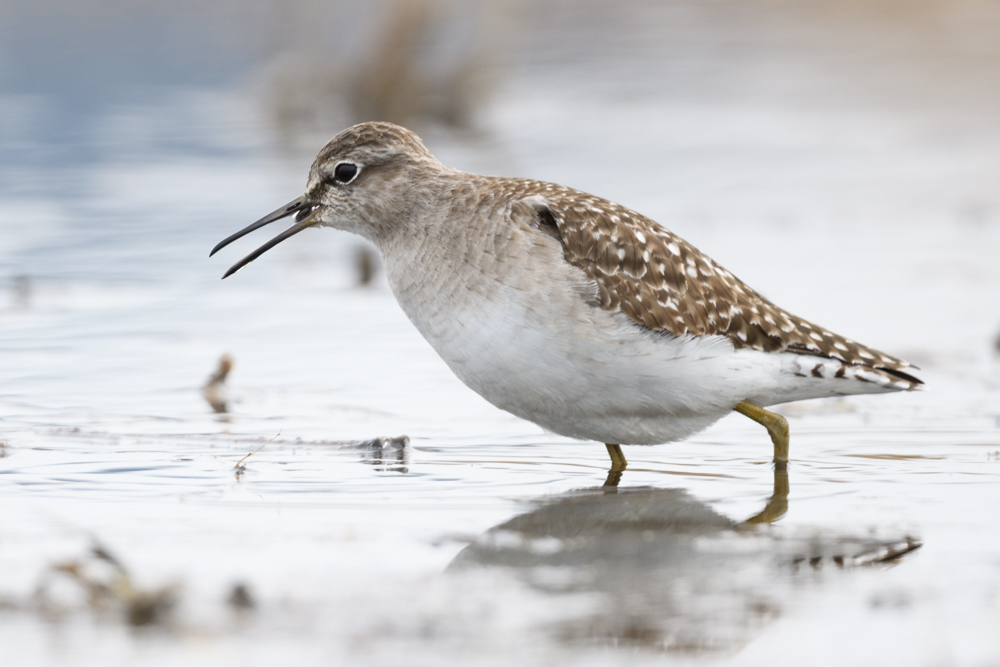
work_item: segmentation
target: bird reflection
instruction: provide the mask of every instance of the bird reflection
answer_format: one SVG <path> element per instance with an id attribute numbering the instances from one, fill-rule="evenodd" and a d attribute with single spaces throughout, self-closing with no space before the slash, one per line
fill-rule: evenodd
<path id="1" fill-rule="evenodd" d="M 773 493 L 763 510 L 746 520 L 746 524 L 772 523 L 781 518 L 787 511 L 788 505 L 789 483 L 787 468 L 787 461 L 775 460 L 774 465 Z M 618 446 L 607 445 L 612 461 L 603 489 L 606 492 L 616 492 L 627 465 Z"/>
<path id="2" fill-rule="evenodd" d="M 227 415 L 229 411 L 229 399 L 226 389 L 226 381 L 233 367 L 233 359 L 227 354 L 223 354 L 220 359 L 217 368 L 202 387 L 202 395 L 216 414 L 221 415 L 222 421 L 228 421 Z"/>
<path id="3" fill-rule="evenodd" d="M 775 531 L 756 528 L 753 523 L 768 522 L 787 509 L 788 470 L 775 471 L 775 493 L 763 510 L 746 521 L 732 520 L 680 489 L 602 487 L 576 491 L 545 501 L 539 508 L 492 528 L 456 556 L 449 570 L 502 566 L 535 588 L 551 593 L 595 593 L 601 596 L 591 614 L 560 622 L 553 630 L 557 636 L 573 644 L 638 645 L 667 651 L 696 652 L 733 650 L 745 644 L 760 627 L 779 614 L 797 587 L 816 584 L 816 576 L 801 577 L 802 570 L 844 570 L 893 562 L 921 545 L 915 538 L 904 536 L 884 538 L 833 534 L 826 530 Z"/>
<path id="4" fill-rule="evenodd" d="M 746 524 L 766 524 L 775 522 L 787 512 L 788 506 L 789 482 L 787 467 L 787 461 L 775 460 L 774 467 L 773 493 L 764 508 L 758 513 L 746 520 Z"/>

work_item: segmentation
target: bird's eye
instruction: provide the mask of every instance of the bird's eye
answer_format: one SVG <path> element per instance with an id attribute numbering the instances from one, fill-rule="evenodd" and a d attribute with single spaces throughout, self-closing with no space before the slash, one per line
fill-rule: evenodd
<path id="1" fill-rule="evenodd" d="M 334 177 L 337 182 L 345 184 L 351 182 L 357 175 L 359 170 L 356 164 L 345 162 L 336 165 L 334 172 Z"/>

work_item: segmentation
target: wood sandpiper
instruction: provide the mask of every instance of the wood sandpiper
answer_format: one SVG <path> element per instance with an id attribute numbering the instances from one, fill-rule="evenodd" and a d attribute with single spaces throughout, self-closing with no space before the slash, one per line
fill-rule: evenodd
<path id="1" fill-rule="evenodd" d="M 561 185 L 526 179 L 481 176 L 450 169 L 436 159 L 413 132 L 389 123 L 370 121 L 343 131 L 322 148 L 311 167 L 305 194 L 217 244 L 212 254 L 249 232 L 292 215 L 296 223 L 227 270 L 226 278 L 278 244 L 312 225 L 351 231 L 371 241 L 381 253 L 392 292 L 411 321 L 462 382 L 496 406 L 561 435 L 606 443 L 616 483 L 626 465 L 620 444 L 661 444 L 697 433 L 734 410 L 765 426 L 773 442 L 776 468 L 786 466 L 789 439 L 787 421 L 763 407 L 803 399 L 916 389 L 921 383 L 909 363 L 835 334 L 778 308 L 700 251 L 651 220 L 623 206 Z"/>

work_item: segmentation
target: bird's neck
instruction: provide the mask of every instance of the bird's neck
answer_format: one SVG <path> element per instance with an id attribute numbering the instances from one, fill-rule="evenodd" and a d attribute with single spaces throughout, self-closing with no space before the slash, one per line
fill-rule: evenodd
<path id="1" fill-rule="evenodd" d="M 381 254 L 390 286 L 400 305 L 417 327 L 422 330 L 431 325 L 417 319 L 432 319 L 442 312 L 462 312 L 461 303 L 480 298 L 495 288 L 496 276 L 483 271 L 487 264 L 492 264 L 491 248 L 495 238 L 504 235 L 503 229 L 507 222 L 504 203 L 489 196 L 480 196 L 484 188 L 469 187 L 464 180 L 454 187 L 439 187 L 444 196 L 426 197 L 422 206 L 412 209 L 408 220 L 400 222 L 399 233 L 377 240 L 376 244 Z"/>

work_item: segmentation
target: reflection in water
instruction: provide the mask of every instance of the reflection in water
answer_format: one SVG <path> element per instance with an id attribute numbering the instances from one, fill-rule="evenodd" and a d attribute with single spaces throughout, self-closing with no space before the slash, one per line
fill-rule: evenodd
<path id="1" fill-rule="evenodd" d="M 1 34 L 0 105 L 0 647 L 8 665 L 134 663 L 243 665 L 280 652 L 285 662 L 368 664 L 601 664 L 601 656 L 536 641 L 533 624 L 568 641 L 680 648 L 740 646 L 764 623 L 769 632 L 745 664 L 1000 664 L 997 540 L 1000 530 L 1000 423 L 993 344 L 1000 350 L 996 289 L 1000 282 L 1000 85 L 1000 3 L 981 0 L 826 2 L 431 2 L 432 21 L 460 12 L 453 22 L 410 28 L 420 43 L 391 40 L 396 2 L 209 0 L 203 2 L 14 0 L 3 4 Z M 703 442 L 678 444 L 650 470 L 625 472 L 617 495 L 591 491 L 548 499 L 538 513 L 491 531 L 458 558 L 470 577 L 434 577 L 458 549 L 443 536 L 478 532 L 537 505 L 504 512 L 508 502 L 592 472 L 576 444 L 545 437 L 492 410 L 454 379 L 393 304 L 377 267 L 350 261 L 354 239 L 319 232 L 228 285 L 204 256 L 220 232 L 303 183 L 299 163 L 356 115 L 368 102 L 419 120 L 451 164 L 480 173 L 529 173 L 609 196 L 665 221 L 775 298 L 843 331 L 914 354 L 936 382 L 923 396 L 801 404 L 795 470 L 797 522 L 740 526 L 759 506 L 722 518 L 682 492 L 634 489 L 672 472 L 700 499 L 744 496 L 750 469 L 765 503 L 761 431 L 737 418 L 726 420 Z M 138 597 L 103 597 L 92 615 L 87 590 L 117 582 L 117 569 L 79 545 L 81 532 L 100 536 L 127 567 L 140 594 L 179 579 L 178 608 L 160 617 L 181 632 L 132 641 L 105 613 L 144 621 Z M 856 540 L 818 528 L 805 537 L 794 524 L 836 523 L 839 516 L 864 517 L 865 526 L 915 526 L 941 549 L 890 573 L 849 571 L 905 552 L 908 542 Z M 229 414 L 214 413 L 200 390 L 225 349 L 239 357 L 247 382 L 226 381 Z M 407 459 L 405 448 L 353 441 L 410 432 L 439 449 Z M 780 516 L 787 479 L 778 475 L 766 518 Z M 69 612 L 63 626 L 47 628 L 37 604 Z M 837 292 L 825 293 L 800 273 L 838 276 Z M 243 462 L 247 472 L 237 484 L 231 466 L 280 431 L 285 433 Z M 410 60 L 369 80 L 371 69 L 399 55 Z M 892 249 L 889 262 L 839 248 Z M 703 454 L 714 475 L 679 466 Z M 371 290 L 349 289 L 375 269 Z M 610 155 L 628 155 L 628 165 L 608 169 Z M 474 130 L 453 130 L 468 109 Z"/>
<path id="2" fill-rule="evenodd" d="M 813 532 L 794 535 L 752 527 L 725 517 L 681 489 L 630 488 L 612 489 L 605 487 L 571 492 L 495 527 L 457 555 L 449 569 L 498 566 L 510 568 L 533 587 L 553 593 L 596 593 L 602 598 L 595 614 L 561 622 L 553 631 L 560 638 L 571 643 L 633 645 L 672 651 L 733 650 L 749 642 L 756 630 L 783 611 L 803 569 L 820 570 L 827 566 L 840 569 L 891 562 L 921 546 L 914 538 L 883 539 Z M 783 471 L 774 478 L 782 513 L 787 501 L 787 473 Z M 754 520 L 776 507 L 774 497 Z"/>
<path id="3" fill-rule="evenodd" d="M 369 440 L 359 441 L 313 441 L 307 444 L 313 447 L 331 447 L 341 450 L 350 450 L 358 452 L 362 463 L 373 466 L 378 472 L 395 472 L 406 475 L 409 471 L 410 448 L 410 441 L 407 435 L 393 437 L 380 436 Z M 246 461 L 273 442 L 280 436 L 280 432 L 240 459 L 234 467 L 238 481 L 246 471 Z"/>
<path id="4" fill-rule="evenodd" d="M 787 512 L 788 503 L 789 483 L 787 468 L 787 444 L 786 442 L 785 459 L 774 458 L 774 484 L 773 493 L 763 510 L 748 519 L 745 523 L 752 524 L 774 523 Z M 606 445 L 612 462 L 603 489 L 608 492 L 615 492 L 627 467 L 627 463 L 619 445 Z"/>
<path id="5" fill-rule="evenodd" d="M 778 520 L 787 512 L 788 506 L 789 482 L 787 467 L 787 460 L 774 460 L 774 474 L 773 493 L 762 511 L 746 520 L 747 524 L 763 524 L 772 523 Z"/>
<path id="6" fill-rule="evenodd" d="M 397 472 L 404 474 L 409 472 L 410 441 L 407 435 L 395 437 L 380 437 L 359 443 L 357 447 L 362 453 L 362 462 L 374 466 L 377 471 L 384 472 Z"/>
<path id="7" fill-rule="evenodd" d="M 203 396 L 215 413 L 223 415 L 227 414 L 229 410 L 229 402 L 225 385 L 226 380 L 233 367 L 233 359 L 227 354 L 223 354 L 216 369 L 206 382 L 202 389 Z"/>
<path id="8" fill-rule="evenodd" d="M 624 456 L 619 444 L 606 444 L 607 451 L 612 461 L 604 486 L 610 489 L 617 487 L 627 466 L 627 461 Z"/>

